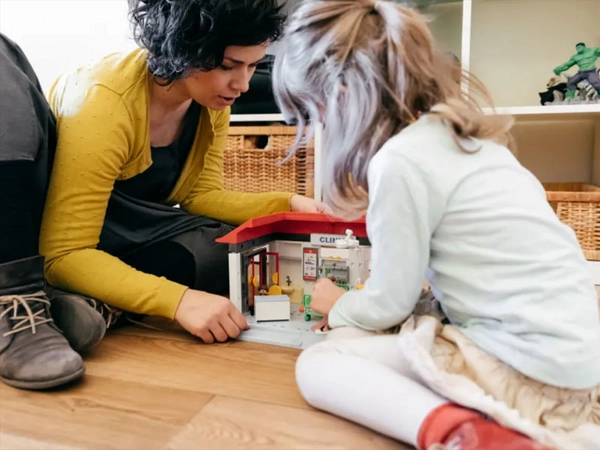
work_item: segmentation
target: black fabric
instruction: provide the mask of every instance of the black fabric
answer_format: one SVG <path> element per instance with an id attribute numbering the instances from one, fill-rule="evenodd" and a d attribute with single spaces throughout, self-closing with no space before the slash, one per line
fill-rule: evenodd
<path id="1" fill-rule="evenodd" d="M 170 194 L 174 188 L 193 145 L 201 114 L 201 107 L 198 103 L 192 102 L 185 116 L 182 131 L 177 139 L 170 146 L 158 147 L 152 147 L 152 165 L 144 172 L 130 179 L 117 181 L 114 186 L 116 190 L 128 196 L 141 200 L 156 202 L 163 202 Z"/>
<path id="2" fill-rule="evenodd" d="M 168 240 L 152 243 L 124 258 L 124 262 L 141 271 L 158 276 L 163 276 L 168 279 L 191 288 L 225 296 L 229 295 L 228 258 L 228 246 L 214 243 L 215 239 L 226 234 L 233 229 L 229 226 L 216 221 L 209 225 L 201 226 L 193 230 L 178 235 Z"/>
<path id="3" fill-rule="evenodd" d="M 0 264 L 38 255 L 38 238 L 36 234 L 36 228 L 32 186 L 34 164 L 28 161 L 0 162 L 0 210 L 2 214 L 2 220 L 0 220 Z"/>
<path id="4" fill-rule="evenodd" d="M 150 245 L 124 258 L 124 262 L 142 272 L 165 278 L 171 281 L 193 288 L 196 280 L 196 268 L 194 255 L 188 249 L 176 242 L 168 241 L 161 241 Z"/>
<path id="5" fill-rule="evenodd" d="M 18 45 L 4 35 L 0 33 L 0 164 L 3 168 L 0 177 L 0 261 L 6 262 L 12 260 L 37 255 L 40 226 L 56 145 L 56 122 L 34 71 L 26 57 Z"/>
<path id="6" fill-rule="evenodd" d="M 270 114 L 281 113 L 276 103 L 272 89 L 272 68 L 274 60 L 274 55 L 266 55 L 257 66 L 255 72 L 250 81 L 248 91 L 242 94 L 231 107 L 231 114 Z"/>
<path id="7" fill-rule="evenodd" d="M 19 295 L 35 293 L 43 289 L 45 285 L 45 281 L 43 271 L 44 257 L 37 255 L 36 256 L 25 258 L 0 264 L 0 296 L 11 295 Z"/>
<path id="8" fill-rule="evenodd" d="M 228 245 L 215 243 L 216 239 L 223 236 L 233 230 L 233 226 L 202 216 L 191 215 L 181 209 L 137 199 L 115 191 L 110 198 L 98 248 L 119 258 L 141 271 L 159 276 L 164 276 L 172 281 L 180 282 L 189 287 L 223 295 L 228 291 Z"/>

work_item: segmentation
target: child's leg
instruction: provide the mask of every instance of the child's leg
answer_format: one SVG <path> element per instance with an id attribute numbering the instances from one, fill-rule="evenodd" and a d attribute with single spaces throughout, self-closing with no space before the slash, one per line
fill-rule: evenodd
<path id="1" fill-rule="evenodd" d="M 297 383 L 303 396 L 309 404 L 317 408 L 360 424 L 393 438 L 416 446 L 420 426 L 431 411 L 448 402 L 441 397 L 416 382 L 379 362 L 350 354 L 315 350 L 308 349 L 299 358 L 296 368 Z M 395 346 L 396 336 L 378 336 L 359 340 L 367 340 L 376 347 L 378 343 L 390 347 Z"/>
<path id="2" fill-rule="evenodd" d="M 413 379 L 406 362 L 397 345 L 397 335 L 369 336 L 364 332 L 353 333 L 351 329 L 346 330 L 332 331 L 331 339 L 305 350 L 298 359 L 296 370 L 297 383 L 302 394 L 308 403 L 317 408 L 355 422 L 398 440 L 426 449 L 436 443 L 447 443 L 451 440 L 460 442 L 464 450 L 476 448 L 480 450 L 499 448 L 506 450 L 545 449 L 525 437 L 485 419 L 477 412 L 452 404 Z"/>

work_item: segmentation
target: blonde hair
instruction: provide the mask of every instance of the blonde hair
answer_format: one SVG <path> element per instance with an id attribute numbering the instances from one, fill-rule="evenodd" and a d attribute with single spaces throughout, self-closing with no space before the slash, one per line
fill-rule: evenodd
<path id="1" fill-rule="evenodd" d="M 476 101 L 476 96 L 491 106 L 491 99 L 481 82 L 461 69 L 455 58 L 437 49 L 424 16 L 411 8 L 388 1 L 358 0 L 305 0 L 292 16 L 281 43 L 281 50 L 276 58 L 273 73 L 273 88 L 277 102 L 287 121 L 298 124 L 297 144 L 313 136 L 315 123 L 323 122 L 324 168 L 323 179 L 324 199 L 340 216 L 354 216 L 365 212 L 368 192 L 367 171 L 370 160 L 384 143 L 413 121 L 421 111 L 449 123 L 456 138 L 490 139 L 508 145 L 512 118 L 494 115 L 485 115 Z M 466 80 L 469 84 L 469 94 L 462 92 L 461 83 Z"/>

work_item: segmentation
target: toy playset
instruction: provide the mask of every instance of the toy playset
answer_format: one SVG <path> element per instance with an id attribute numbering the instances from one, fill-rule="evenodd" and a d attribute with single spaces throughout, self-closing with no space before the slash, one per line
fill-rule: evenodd
<path id="1" fill-rule="evenodd" d="M 268 344 L 298 348 L 305 348 L 323 339 L 324 335 L 318 324 L 322 316 L 311 309 L 310 305 L 312 289 L 319 278 L 328 277 L 346 290 L 361 289 L 369 275 L 370 249 L 364 218 L 349 222 L 321 214 L 299 213 L 279 213 L 250 220 L 216 242 L 229 245 L 230 300 L 246 317 L 251 328 L 240 335 L 239 339 Z"/>

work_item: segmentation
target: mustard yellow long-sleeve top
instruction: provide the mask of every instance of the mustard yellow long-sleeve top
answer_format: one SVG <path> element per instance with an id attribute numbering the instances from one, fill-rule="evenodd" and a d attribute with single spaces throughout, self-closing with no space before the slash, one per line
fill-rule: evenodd
<path id="1" fill-rule="evenodd" d="M 109 198 L 116 180 L 128 179 L 141 173 L 152 164 L 149 131 L 149 111 L 148 88 L 151 78 L 147 70 L 145 50 L 137 50 L 130 53 L 109 55 L 96 64 L 81 68 L 58 79 L 50 90 L 49 103 L 57 117 L 58 145 L 42 225 L 40 240 L 41 253 L 46 257 L 45 274 L 49 283 L 55 287 L 89 296 L 119 308 L 133 312 L 173 318 L 186 287 L 169 280 L 140 272 L 113 256 L 97 249 Z M 178 204 L 187 212 L 237 224 L 256 216 L 289 210 L 291 193 L 250 194 L 223 190 L 222 171 L 223 155 L 229 124 L 229 110 L 218 112 L 203 108 L 190 155 L 166 204 Z"/>

